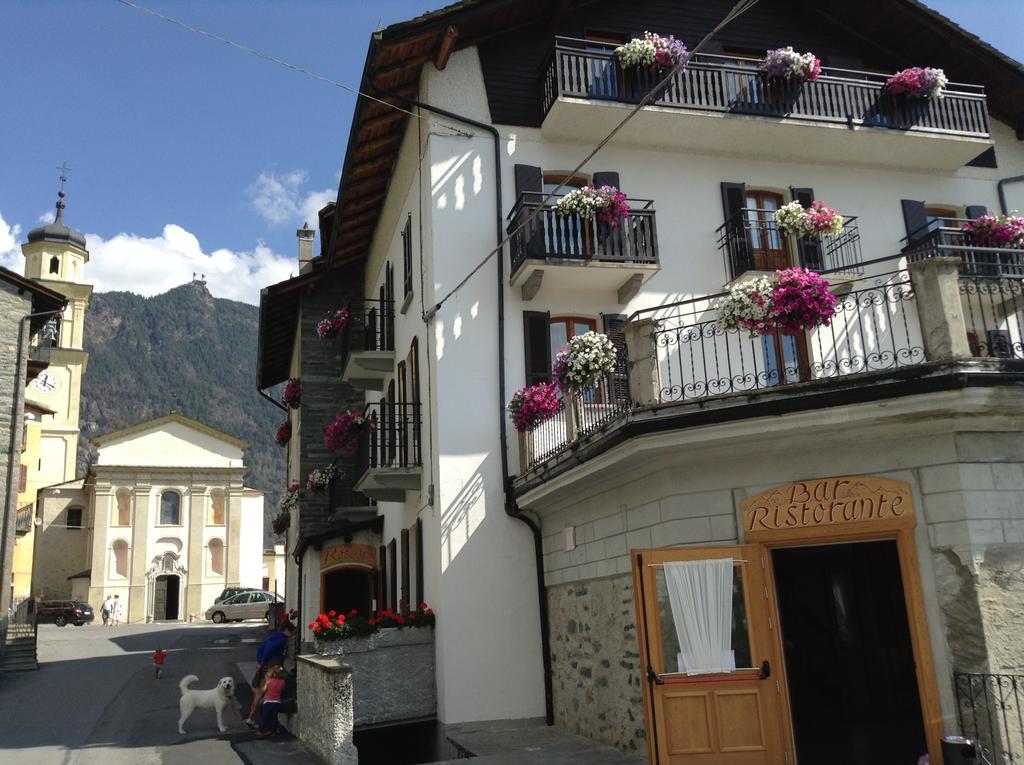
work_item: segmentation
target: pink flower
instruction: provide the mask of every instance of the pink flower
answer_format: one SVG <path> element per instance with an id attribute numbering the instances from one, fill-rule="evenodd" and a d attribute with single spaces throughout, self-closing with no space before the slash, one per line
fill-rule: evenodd
<path id="1" fill-rule="evenodd" d="M 543 382 L 538 385 L 522 388 L 514 394 L 507 408 L 513 417 L 514 426 L 518 432 L 523 432 L 532 428 L 556 414 L 559 408 L 560 400 L 557 387 Z"/>
<path id="2" fill-rule="evenodd" d="M 785 332 L 796 332 L 805 331 L 821 325 L 828 326 L 835 311 L 836 297 L 829 291 L 829 283 L 816 273 L 802 268 L 792 268 L 777 271 L 778 280 L 771 294 L 771 311 L 773 323 Z"/>
<path id="3" fill-rule="evenodd" d="M 324 437 L 325 447 L 330 451 L 338 451 L 347 457 L 355 453 L 360 439 L 367 428 L 373 429 L 373 420 L 368 420 L 359 412 L 346 411 L 340 414 L 328 425 Z"/>
<path id="4" fill-rule="evenodd" d="M 285 385 L 282 397 L 282 402 L 291 408 L 298 408 L 301 404 L 301 398 L 302 388 L 300 378 L 290 378 Z"/>
<path id="5" fill-rule="evenodd" d="M 319 339 L 326 340 L 340 336 L 347 326 L 348 320 L 348 311 L 345 307 L 333 312 L 329 312 L 317 325 L 316 329 Z"/>

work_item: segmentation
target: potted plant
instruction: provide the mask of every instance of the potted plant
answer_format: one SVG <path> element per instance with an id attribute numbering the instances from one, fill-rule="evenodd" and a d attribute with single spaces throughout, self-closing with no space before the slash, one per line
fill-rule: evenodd
<path id="1" fill-rule="evenodd" d="M 672 36 L 665 37 L 645 31 L 643 38 L 633 38 L 628 42 L 616 48 L 614 52 L 623 69 L 646 66 L 659 71 L 673 68 L 681 63 L 685 63 L 689 55 L 685 44 Z"/>
<path id="2" fill-rule="evenodd" d="M 324 341 L 335 338 L 340 337 L 347 326 L 348 320 L 348 312 L 347 308 L 342 308 L 335 311 L 327 313 L 324 318 L 319 321 L 316 327 L 316 331 L 320 340 Z"/>
<path id="3" fill-rule="evenodd" d="M 300 486 L 297 481 L 293 481 L 289 486 L 282 496 L 279 505 L 282 511 L 288 512 L 298 507 L 300 496 Z"/>
<path id="4" fill-rule="evenodd" d="M 290 408 L 295 409 L 299 408 L 301 404 L 301 398 L 302 388 L 300 378 L 290 378 L 286 383 L 282 395 L 282 402 Z"/>
<path id="5" fill-rule="evenodd" d="M 521 433 L 532 428 L 555 415 L 559 409 L 560 398 L 557 386 L 542 382 L 536 385 L 522 388 L 515 393 L 507 406 L 507 410 L 512 416 L 514 425 L 517 431 Z"/>
<path id="6" fill-rule="evenodd" d="M 560 350 L 557 355 L 553 367 L 553 377 L 563 392 L 593 387 L 604 377 L 614 371 L 617 363 L 617 350 L 607 335 L 591 331 L 569 339 L 567 348 Z"/>
<path id="7" fill-rule="evenodd" d="M 373 422 L 365 417 L 362 412 L 353 412 L 349 410 L 340 414 L 328 425 L 324 437 L 324 445 L 330 452 L 338 451 L 344 456 L 352 456 L 356 451 L 360 439 L 367 430 L 375 428 Z"/>
<path id="8" fill-rule="evenodd" d="M 292 427 L 290 421 L 284 421 L 277 429 L 275 436 L 275 443 L 279 446 L 283 447 L 287 445 L 290 440 L 292 433 Z"/>
<path id="9" fill-rule="evenodd" d="M 800 268 L 776 270 L 773 281 L 763 276 L 738 285 L 717 305 L 717 325 L 722 331 L 747 330 L 752 338 L 777 332 L 784 334 L 797 334 L 821 326 L 828 326 L 835 313 L 836 298 L 831 292 L 829 283 L 815 272 Z"/>
<path id="10" fill-rule="evenodd" d="M 325 493 L 333 480 L 340 475 L 340 471 L 337 466 L 332 464 L 324 468 L 320 468 L 311 470 L 307 478 L 307 489 L 316 493 Z"/>
<path id="11" fill-rule="evenodd" d="M 773 287 L 772 282 L 763 276 L 735 285 L 726 296 L 720 300 L 717 306 L 717 327 L 724 332 L 742 330 L 748 331 L 751 337 L 767 334 L 771 325 L 771 295 Z"/>
<path id="12" fill-rule="evenodd" d="M 962 230 L 970 243 L 982 247 L 1008 247 L 1019 248 L 1024 246 L 1024 217 L 1013 215 L 985 215 L 966 222 L 962 225 Z"/>
<path id="13" fill-rule="evenodd" d="M 347 614 L 340 614 L 333 610 L 318 615 L 308 626 L 314 632 L 314 641 L 317 653 L 323 655 L 331 655 L 343 653 L 345 649 L 344 642 L 362 638 L 369 638 L 377 632 L 377 627 L 373 625 L 371 621 L 359 615 L 357 611 L 353 609 Z"/>
<path id="14" fill-rule="evenodd" d="M 575 216 L 585 223 L 581 226 L 584 240 L 584 253 L 589 257 L 592 253 L 590 220 L 596 220 L 612 229 L 617 229 L 630 213 L 626 195 L 614 186 L 606 185 L 597 188 L 589 184 L 561 196 L 555 206 L 555 213 L 562 217 Z"/>
<path id="15" fill-rule="evenodd" d="M 759 67 L 761 73 L 765 80 L 765 90 L 768 97 L 776 104 L 787 112 L 791 111 L 804 82 L 813 82 L 820 76 L 821 68 L 820 60 L 811 52 L 799 54 L 790 46 L 768 50 Z"/>
<path id="16" fill-rule="evenodd" d="M 282 534 L 287 530 L 290 525 L 290 513 L 287 511 L 283 511 L 272 519 L 271 527 L 273 532 L 278 535 Z"/>
<path id="17" fill-rule="evenodd" d="M 948 80 L 943 70 L 938 68 L 916 67 L 911 67 L 898 71 L 887 79 L 884 88 L 885 92 L 893 95 L 924 99 L 941 99 L 944 95 L 944 90 Z"/>
<path id="18" fill-rule="evenodd" d="M 822 202 L 815 200 L 809 207 L 805 208 L 797 201 L 792 202 L 776 210 L 774 218 L 779 230 L 785 233 L 801 237 L 807 237 L 819 234 L 830 235 L 837 235 L 843 232 L 844 220 L 842 216 Z"/>

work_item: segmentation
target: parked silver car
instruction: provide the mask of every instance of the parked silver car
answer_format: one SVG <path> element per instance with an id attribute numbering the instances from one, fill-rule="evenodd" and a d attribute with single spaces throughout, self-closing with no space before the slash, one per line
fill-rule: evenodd
<path id="1" fill-rule="evenodd" d="M 266 619 L 269 607 L 272 603 L 280 603 L 284 601 L 283 597 L 270 592 L 254 590 L 240 593 L 213 605 L 205 613 L 205 618 L 217 623 L 247 619 Z"/>

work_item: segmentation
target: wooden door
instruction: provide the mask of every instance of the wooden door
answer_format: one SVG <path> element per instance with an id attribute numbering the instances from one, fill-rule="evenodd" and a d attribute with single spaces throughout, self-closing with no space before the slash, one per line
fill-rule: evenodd
<path id="1" fill-rule="evenodd" d="M 785 697 L 777 670 L 782 664 L 777 630 L 769 620 L 769 603 L 760 545 L 714 547 L 658 549 L 632 552 L 633 570 L 642 671 L 646 679 L 645 709 L 651 762 L 660 765 L 777 765 L 792 760 L 783 726 Z M 732 646 L 736 669 L 730 672 L 691 676 L 679 671 L 677 638 L 665 582 L 664 562 L 732 558 L 734 562 Z"/>
<path id="2" fill-rule="evenodd" d="M 156 580 L 154 588 L 154 601 L 153 616 L 154 620 L 164 620 L 166 617 L 166 604 L 167 598 L 168 578 L 164 576 L 159 576 Z"/>
<path id="3" fill-rule="evenodd" d="M 774 192 L 762 191 L 748 189 L 746 193 L 746 221 L 755 269 L 765 271 L 772 271 L 790 267 L 792 262 L 789 250 L 789 237 L 781 232 L 776 226 L 774 214 L 784 203 L 782 195 Z"/>

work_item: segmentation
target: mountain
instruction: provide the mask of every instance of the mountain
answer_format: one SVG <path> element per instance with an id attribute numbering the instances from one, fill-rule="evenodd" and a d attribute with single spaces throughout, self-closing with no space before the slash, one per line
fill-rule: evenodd
<path id="1" fill-rule="evenodd" d="M 257 393 L 255 371 L 259 309 L 253 305 L 211 297 L 203 281 L 194 281 L 149 298 L 126 292 L 94 293 L 85 322 L 85 349 L 91 354 L 83 381 L 80 420 L 83 437 L 79 457 L 80 471 L 88 463 L 92 450 L 86 439 L 176 410 L 248 442 L 251 447 L 245 452 L 246 484 L 266 492 L 264 544 L 271 547 L 274 538 L 269 531 L 269 518 L 276 514 L 279 492 L 285 481 L 285 455 L 273 440 L 277 427 L 286 415 Z"/>

